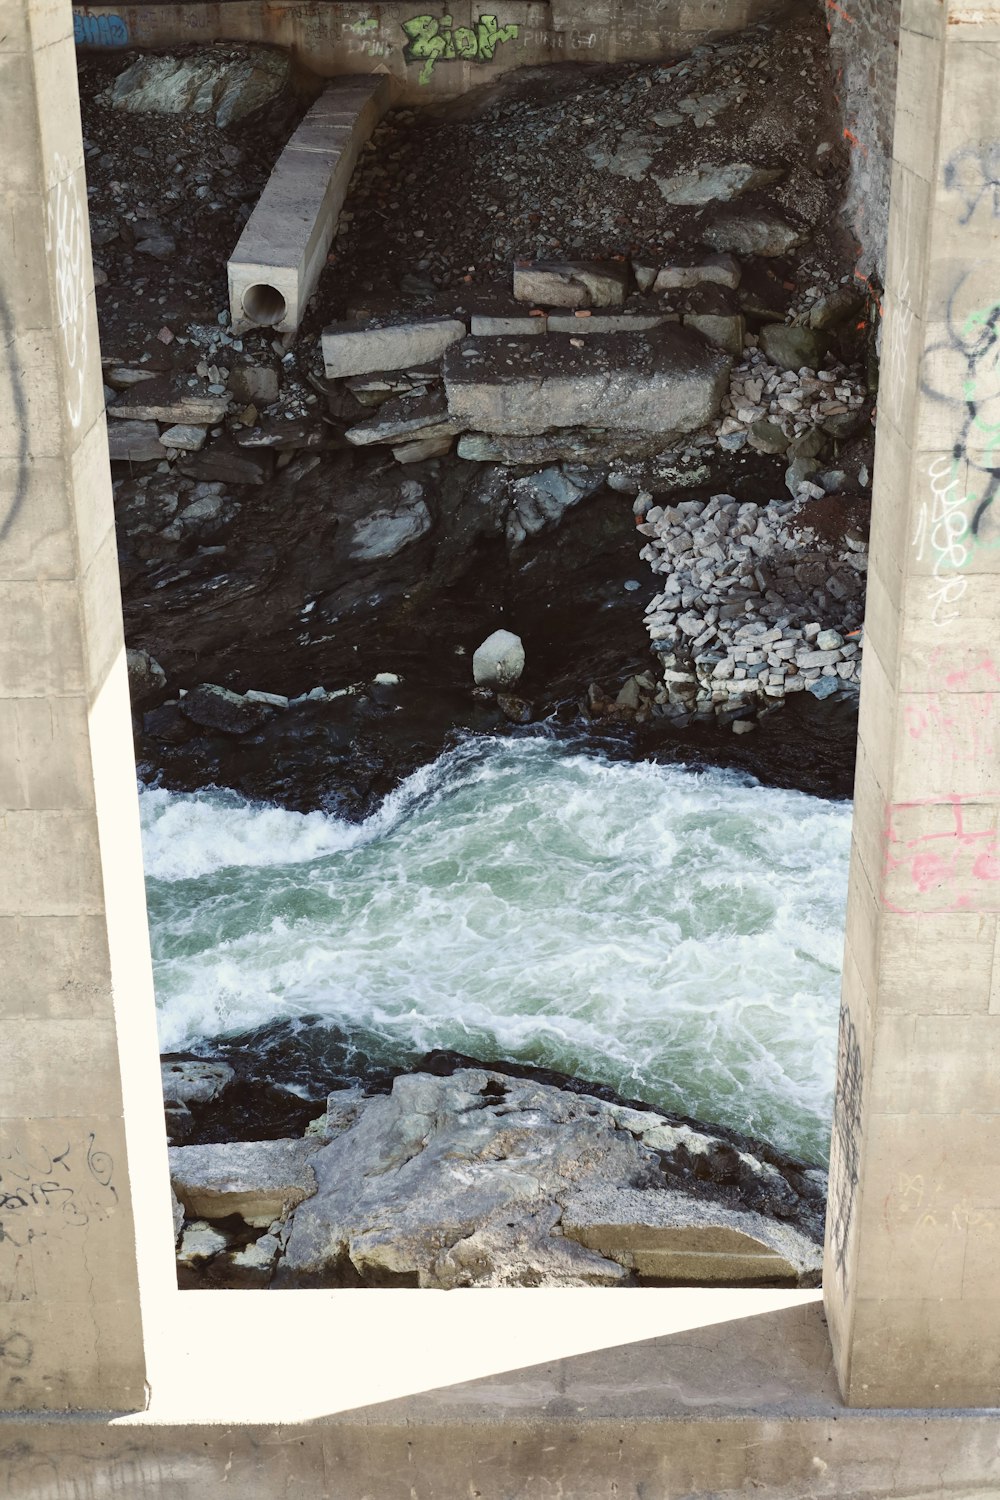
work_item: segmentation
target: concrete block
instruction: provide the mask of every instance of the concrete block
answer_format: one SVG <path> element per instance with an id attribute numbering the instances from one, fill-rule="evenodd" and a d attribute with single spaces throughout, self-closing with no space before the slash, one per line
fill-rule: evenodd
<path id="1" fill-rule="evenodd" d="M 676 315 L 628 313 L 617 314 L 590 314 L 584 317 L 573 314 L 551 314 L 548 319 L 548 332 L 577 335 L 645 332 L 658 327 L 668 321 L 676 321 Z"/>
<path id="2" fill-rule="evenodd" d="M 109 456 L 112 461 L 144 462 L 163 459 L 163 450 L 159 442 L 159 429 L 155 421 L 122 421 L 108 427 Z"/>
<path id="3" fill-rule="evenodd" d="M 514 336 L 537 336 L 545 333 L 550 323 L 546 315 L 534 316 L 522 314 L 502 316 L 472 315 L 470 326 L 473 337 Z"/>
<path id="4" fill-rule="evenodd" d="M 256 325 L 287 331 L 296 329 L 323 267 L 359 152 L 391 101 L 391 81 L 382 75 L 330 86 L 310 110 L 281 155 L 227 265 L 232 326 L 238 331 Z"/>
<path id="5" fill-rule="evenodd" d="M 322 333 L 322 346 L 326 376 L 331 379 L 409 368 L 440 359 L 451 346 L 465 337 L 466 325 L 455 319 L 429 319 L 381 326 L 371 323 L 333 324 Z"/>
<path id="6" fill-rule="evenodd" d="M 731 360 L 695 335 L 671 324 L 644 334 L 597 335 L 580 341 L 522 339 L 471 340 L 449 351 L 445 361 L 445 380 L 451 414 L 476 432 L 528 435 L 564 428 L 600 426 L 635 433 L 679 434 L 699 429 L 717 413 L 728 384 Z"/>

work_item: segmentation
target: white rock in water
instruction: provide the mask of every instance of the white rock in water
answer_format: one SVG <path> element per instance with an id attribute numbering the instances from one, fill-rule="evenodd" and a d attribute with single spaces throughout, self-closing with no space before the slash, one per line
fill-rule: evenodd
<path id="1" fill-rule="evenodd" d="M 473 676 L 477 685 L 493 689 L 504 689 L 516 683 L 522 675 L 525 664 L 525 653 L 520 637 L 504 629 L 496 631 L 481 644 L 473 656 Z"/>

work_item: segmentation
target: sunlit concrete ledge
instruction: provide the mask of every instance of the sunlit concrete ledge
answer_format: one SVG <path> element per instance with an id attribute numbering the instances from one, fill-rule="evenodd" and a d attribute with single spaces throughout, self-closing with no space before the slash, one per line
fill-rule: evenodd
<path id="1" fill-rule="evenodd" d="M 616 1495 L 662 1500 L 691 1495 L 735 1496 L 759 1492 L 785 1497 L 952 1496 L 980 1500 L 1000 1489 L 1000 1411 L 850 1411 L 840 1402 L 819 1292 L 598 1291 L 164 1293 L 146 1330 L 151 1402 L 143 1413 L 0 1416 L 0 1492 L 6 1500 L 97 1500 L 112 1496 L 191 1500 L 230 1495 L 245 1500 L 490 1500 L 559 1495 L 574 1500 Z"/>

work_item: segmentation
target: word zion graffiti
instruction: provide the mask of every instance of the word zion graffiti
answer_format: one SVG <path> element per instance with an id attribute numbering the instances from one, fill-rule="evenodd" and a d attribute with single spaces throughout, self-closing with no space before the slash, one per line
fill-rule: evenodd
<path id="1" fill-rule="evenodd" d="M 448 14 L 436 19 L 431 15 L 420 15 L 402 23 L 402 28 L 408 39 L 403 58 L 408 62 L 422 61 L 423 65 L 419 77 L 420 84 L 429 83 L 437 62 L 461 60 L 484 64 L 492 61 L 498 47 L 518 37 L 521 28 L 516 24 L 499 25 L 497 16 L 483 15 L 473 27 L 453 27 L 452 17 Z"/>

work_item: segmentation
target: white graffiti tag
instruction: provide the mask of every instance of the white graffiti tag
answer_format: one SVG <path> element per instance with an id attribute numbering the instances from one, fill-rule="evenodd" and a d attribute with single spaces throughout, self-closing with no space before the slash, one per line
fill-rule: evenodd
<path id="1" fill-rule="evenodd" d="M 57 310 L 66 359 L 66 399 L 69 417 L 74 428 L 79 426 L 83 412 L 87 364 L 88 339 L 86 297 L 86 229 L 84 211 L 76 181 L 67 162 L 57 155 L 50 176 L 48 210 L 46 229 L 46 250 L 54 255 Z"/>
<path id="2" fill-rule="evenodd" d="M 928 468 L 934 504 L 921 506 L 914 539 L 918 560 L 922 562 L 929 549 L 933 561 L 932 620 L 938 628 L 951 623 L 959 617 L 958 607 L 967 590 L 967 580 L 960 575 L 970 556 L 968 516 L 965 507 L 969 497 L 961 492 L 958 478 L 954 476 L 954 461 L 940 456 Z"/>
<path id="3" fill-rule="evenodd" d="M 910 332 L 914 321 L 914 313 L 907 303 L 910 295 L 909 255 L 907 251 L 900 274 L 898 290 L 890 305 L 890 315 L 887 328 L 887 345 L 885 363 L 888 376 L 887 384 L 897 424 L 901 422 L 905 404 L 907 356 Z"/>

